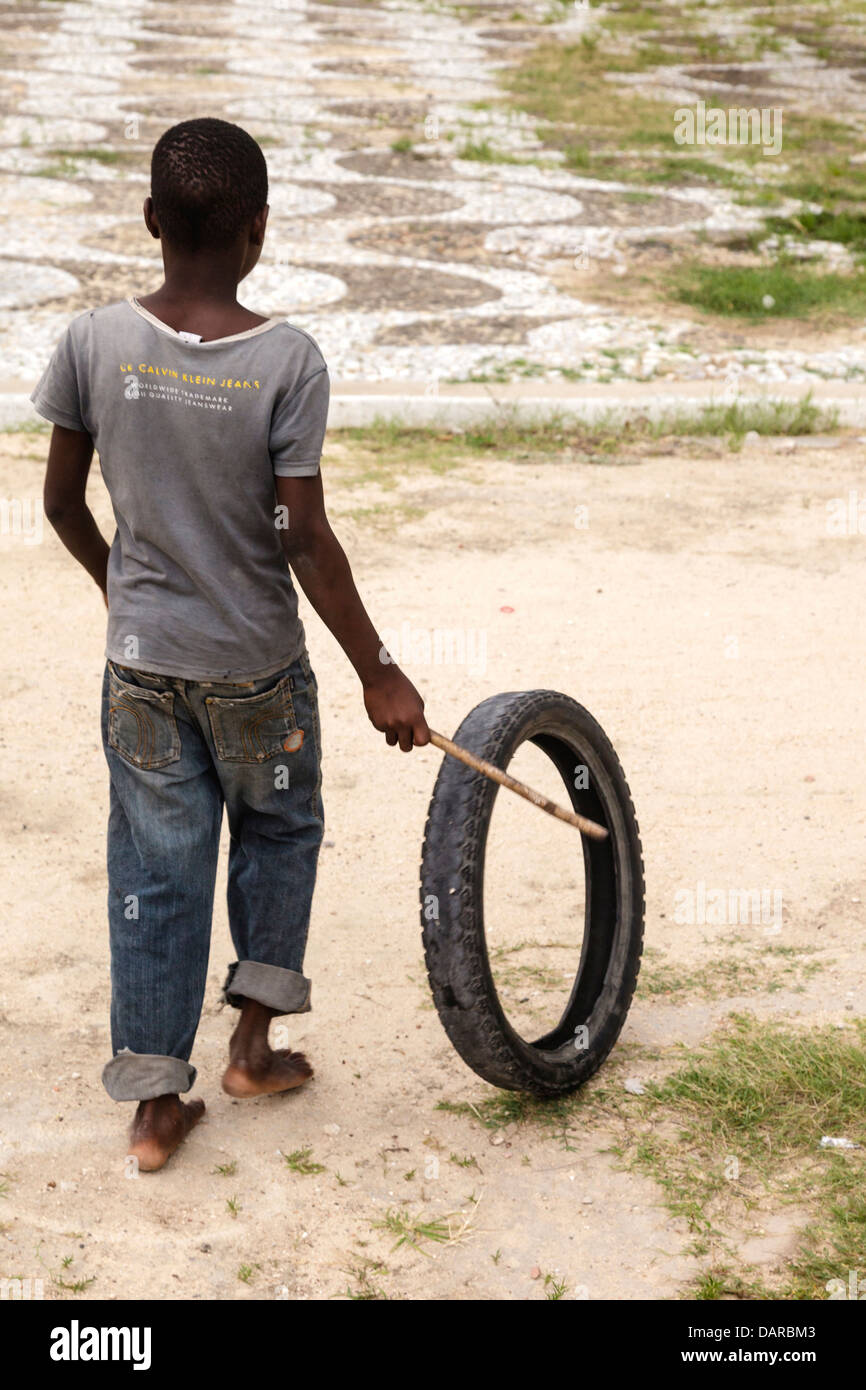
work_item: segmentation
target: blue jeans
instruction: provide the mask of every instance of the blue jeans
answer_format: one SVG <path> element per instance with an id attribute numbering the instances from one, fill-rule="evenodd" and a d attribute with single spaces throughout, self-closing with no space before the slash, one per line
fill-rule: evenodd
<path id="1" fill-rule="evenodd" d="M 229 967 L 221 998 L 235 1008 L 252 999 L 285 1014 L 310 1010 L 310 983 L 302 972 L 318 856 L 324 829 L 321 789 L 321 743 L 316 680 L 305 651 L 290 667 L 257 681 L 234 683 L 193 681 L 106 663 L 102 700 L 103 745 L 111 775 L 107 854 L 111 971 L 111 1028 L 113 1057 L 103 1069 L 103 1084 L 114 1100 L 142 1100 L 191 1089 L 197 1072 L 189 1062 L 204 999 L 223 805 L 229 822 L 228 915 L 236 959 Z"/>

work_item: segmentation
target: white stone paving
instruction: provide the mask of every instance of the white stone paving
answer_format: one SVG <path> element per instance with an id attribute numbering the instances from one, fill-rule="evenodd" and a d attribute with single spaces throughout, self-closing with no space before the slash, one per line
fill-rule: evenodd
<path id="1" fill-rule="evenodd" d="M 158 284 L 159 260 L 139 218 L 128 214 L 147 194 L 149 150 L 162 128 L 191 115 L 213 114 L 237 121 L 264 140 L 271 182 L 269 236 L 262 262 L 244 286 L 244 301 L 267 313 L 275 303 L 319 340 L 335 377 L 384 380 L 465 378 L 482 371 L 508 373 L 515 359 L 526 359 L 554 379 L 564 370 L 590 380 L 745 376 L 756 382 L 866 377 L 866 344 L 859 332 L 850 346 L 825 351 L 732 349 L 683 352 L 681 341 L 694 328 L 675 309 L 659 319 L 607 308 L 558 287 L 553 273 L 585 254 L 627 276 L 627 251 L 643 240 L 703 229 L 714 242 L 761 224 L 761 213 L 737 206 L 719 189 L 660 189 L 642 224 L 600 225 L 592 199 L 619 197 L 635 190 L 614 179 L 599 182 L 555 166 L 562 153 L 542 149 L 533 117 L 477 102 L 496 102 L 498 71 L 509 45 L 482 32 L 508 23 L 509 6 L 489 6 L 474 19 L 411 0 L 353 7 L 296 0 L 241 0 L 215 5 L 146 0 L 121 8 L 112 0 L 70 0 L 21 7 L 33 19 L 15 28 L 0 73 L 7 100 L 0 121 L 0 204 L 5 219 L 0 294 L 0 352 L 5 380 L 34 380 L 70 314 L 68 302 L 93 303 L 76 272 L 102 265 L 116 287 L 119 267 L 128 270 L 128 293 Z M 841 99 L 866 113 L 866 86 L 793 45 L 785 54 L 752 67 L 780 87 L 826 101 L 828 115 Z M 458 229 L 462 223 L 484 224 L 478 260 L 428 258 L 415 240 L 403 252 L 360 245 L 352 238 L 416 223 Z M 428 274 L 431 298 L 422 308 L 378 303 L 375 282 L 358 305 L 353 271 Z M 417 152 L 430 156 L 429 177 L 413 177 L 397 163 L 380 174 L 347 168 L 342 161 L 356 154 L 387 158 L 392 138 L 406 131 L 405 110 L 418 111 L 409 136 Z M 687 103 L 705 94 L 683 68 L 673 64 L 656 74 L 616 75 L 625 87 Z M 511 155 L 544 154 L 546 165 L 480 164 L 457 155 L 465 140 L 484 141 Z M 525 342 L 462 339 L 468 325 L 514 317 L 525 319 Z M 440 339 L 453 321 L 456 341 L 381 343 L 378 336 L 390 328 L 436 323 Z M 592 11 L 578 7 L 543 34 L 573 41 L 592 21 Z M 821 257 L 834 271 L 851 266 L 847 250 L 817 241 L 794 254 Z M 81 157 L 72 173 L 57 170 L 57 149 L 115 151 L 117 162 Z M 719 26 L 743 26 L 744 16 L 718 8 L 708 19 Z M 493 292 L 482 303 L 462 302 L 459 282 Z M 357 102 L 393 115 L 393 127 L 356 113 Z M 336 187 L 358 195 L 357 211 L 337 204 Z M 543 0 L 519 8 L 538 23 L 548 11 Z M 109 250 L 105 234 L 115 230 L 129 250 Z M 376 189 L 388 194 L 393 213 L 377 210 Z M 107 212 L 113 188 L 124 211 Z"/>

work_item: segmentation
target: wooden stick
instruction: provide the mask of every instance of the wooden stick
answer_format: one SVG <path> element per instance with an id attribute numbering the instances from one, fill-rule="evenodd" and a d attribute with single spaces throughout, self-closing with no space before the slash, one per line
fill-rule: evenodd
<path id="1" fill-rule="evenodd" d="M 593 838 L 606 839 L 609 830 L 595 822 L 561 807 L 545 796 L 537 792 L 491 763 L 478 757 L 446 737 L 430 729 L 430 740 L 438 748 L 493 781 L 513 791 L 551 815 L 576 827 L 583 833 Z"/>

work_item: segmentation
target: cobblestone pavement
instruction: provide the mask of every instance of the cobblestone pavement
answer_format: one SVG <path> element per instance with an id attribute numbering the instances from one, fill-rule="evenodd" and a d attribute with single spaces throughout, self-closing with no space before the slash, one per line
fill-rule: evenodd
<path id="1" fill-rule="evenodd" d="M 860 379 L 866 372 L 866 348 L 860 328 L 846 340 L 752 342 L 727 330 L 701 341 L 685 311 L 614 307 L 581 296 L 579 269 L 587 255 L 608 265 L 612 277 L 628 275 L 630 258 L 649 244 L 675 256 L 678 238 L 701 230 L 717 240 L 760 224 L 760 212 L 735 205 L 719 188 L 658 189 L 639 197 L 624 183 L 582 177 L 562 167 L 563 153 L 541 146 L 533 117 L 509 111 L 498 97 L 497 72 L 543 38 L 578 39 L 591 12 L 579 5 L 551 25 L 547 3 L 521 4 L 518 24 L 512 0 L 475 4 L 470 15 L 409 0 L 379 3 L 211 0 L 204 4 L 149 0 L 124 8 L 104 0 L 24 0 L 0 6 L 0 183 L 4 221 L 0 317 L 3 389 L 28 390 L 72 313 L 158 284 L 159 264 L 139 213 L 148 188 L 148 152 L 166 126 L 193 115 L 216 114 L 246 126 L 264 145 L 271 177 L 269 236 L 262 261 L 245 285 L 244 301 L 260 311 L 285 314 L 318 338 L 336 379 L 374 382 L 467 380 L 472 376 L 597 380 L 750 376 L 752 380 Z M 794 41 L 747 74 L 682 66 L 622 78 L 625 84 L 687 102 L 746 83 L 770 101 L 803 101 L 819 112 L 843 104 L 849 116 L 866 112 L 866 86 L 840 64 L 825 66 Z M 489 139 L 497 149 L 542 163 L 494 164 L 458 157 L 464 142 Z"/>

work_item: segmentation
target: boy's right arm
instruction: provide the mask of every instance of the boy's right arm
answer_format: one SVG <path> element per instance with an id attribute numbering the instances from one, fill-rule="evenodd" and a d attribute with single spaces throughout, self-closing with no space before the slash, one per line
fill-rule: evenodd
<path id="1" fill-rule="evenodd" d="M 93 441 L 87 431 L 63 427 L 55 423 L 50 442 L 43 493 L 45 514 L 64 545 L 98 584 L 107 607 L 107 566 L 110 547 L 102 535 L 86 502 L 86 487 L 94 450 Z"/>
<path id="2" fill-rule="evenodd" d="M 341 645 L 362 682 L 366 711 L 375 728 L 384 733 L 389 746 L 398 743 L 403 751 L 429 743 L 429 729 L 423 714 L 424 702 L 415 687 L 395 664 L 381 661 L 383 645 L 357 592 L 347 557 L 328 522 L 324 502 L 321 472 L 313 476 L 275 477 L 277 503 L 288 518 L 288 525 L 279 531 L 287 561 L 309 601 Z"/>

